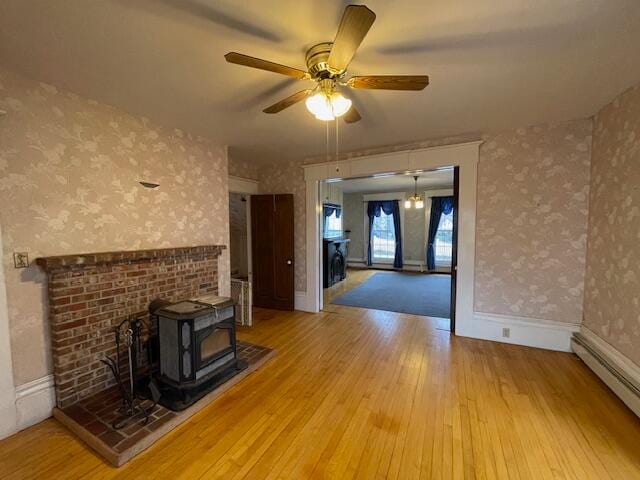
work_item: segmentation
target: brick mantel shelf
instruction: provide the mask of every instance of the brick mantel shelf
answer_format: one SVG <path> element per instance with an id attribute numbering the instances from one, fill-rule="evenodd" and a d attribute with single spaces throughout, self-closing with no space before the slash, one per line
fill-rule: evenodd
<path id="1" fill-rule="evenodd" d="M 115 384 L 111 374 L 101 360 L 116 353 L 114 327 L 130 315 L 145 315 L 150 301 L 159 298 L 175 301 L 218 293 L 218 260 L 225 245 L 202 245 L 189 247 L 81 254 L 37 258 L 36 263 L 48 273 L 49 315 L 57 406 L 62 409 Z"/>
<path id="2" fill-rule="evenodd" d="M 202 246 L 182 247 L 158 249 L 152 249 L 129 251 L 103 252 L 95 253 L 42 257 L 36 259 L 36 264 L 48 272 L 55 270 L 76 267 L 82 267 L 102 265 L 117 263 L 129 263 L 150 260 L 155 260 L 175 258 L 197 255 L 208 255 L 219 256 L 226 247 L 225 245 L 204 245 Z"/>

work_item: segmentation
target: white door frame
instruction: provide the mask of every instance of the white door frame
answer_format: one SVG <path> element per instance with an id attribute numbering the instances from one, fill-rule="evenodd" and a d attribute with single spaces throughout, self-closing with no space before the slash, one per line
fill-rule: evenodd
<path id="1" fill-rule="evenodd" d="M 343 161 L 303 166 L 306 185 L 306 246 L 307 288 L 306 311 L 319 312 L 321 305 L 321 260 L 320 215 L 322 208 L 319 192 L 319 182 L 323 180 L 354 178 L 386 174 L 411 173 L 455 166 L 459 166 L 458 245 L 457 286 L 456 309 L 456 324 L 455 335 L 472 336 L 474 295 L 477 169 L 480 141 L 361 157 Z"/>
<path id="2" fill-rule="evenodd" d="M 13 376 L 12 353 L 11 346 L 9 321 L 4 270 L 4 260 L 0 265 L 0 439 L 10 435 L 17 431 L 17 416 L 15 387 Z M 0 255 L 3 255 L 2 228 L 0 224 Z"/>

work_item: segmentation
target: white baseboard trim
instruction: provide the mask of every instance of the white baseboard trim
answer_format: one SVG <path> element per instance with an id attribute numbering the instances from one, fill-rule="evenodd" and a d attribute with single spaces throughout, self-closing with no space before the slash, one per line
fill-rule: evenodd
<path id="1" fill-rule="evenodd" d="M 364 259 L 347 258 L 347 267 L 366 269 L 364 268 L 370 268 L 386 270 L 396 270 L 391 263 L 374 263 L 371 267 L 367 266 Z M 412 271 L 425 272 L 425 267 L 424 262 L 415 260 L 404 260 L 402 271 Z M 445 269 L 437 268 L 434 273 L 450 273 L 450 269 Z"/>
<path id="2" fill-rule="evenodd" d="M 312 307 L 313 302 L 310 302 L 306 291 L 295 291 L 294 298 L 294 309 L 296 310 L 308 312 L 315 313 L 314 309 Z"/>
<path id="3" fill-rule="evenodd" d="M 15 391 L 11 385 L 11 388 L 4 391 L 5 392 L 0 392 L 0 440 L 1 440 L 17 432 L 16 425 Z"/>
<path id="4" fill-rule="evenodd" d="M 457 332 L 458 335 L 500 342 L 552 350 L 571 352 L 571 338 L 574 332 L 578 332 L 580 328 L 579 324 L 561 322 L 532 318 L 474 312 L 470 331 Z M 505 328 L 510 330 L 508 337 L 502 335 Z"/>
<path id="5" fill-rule="evenodd" d="M 611 345 L 598 336 L 594 332 L 583 326 L 579 333 L 575 335 L 572 341 L 572 349 L 589 368 L 640 418 L 640 367 Z"/>
<path id="6" fill-rule="evenodd" d="M 46 376 L 16 387 L 15 392 L 15 400 L 17 415 L 16 423 L 17 431 L 21 430 L 40 422 L 51 416 L 55 404 L 54 375 L 48 375 Z"/>

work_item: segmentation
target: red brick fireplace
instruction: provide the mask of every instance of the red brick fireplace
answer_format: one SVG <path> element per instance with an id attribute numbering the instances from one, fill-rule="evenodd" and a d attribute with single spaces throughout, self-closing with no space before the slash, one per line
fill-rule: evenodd
<path id="1" fill-rule="evenodd" d="M 207 245 L 191 247 L 59 256 L 39 258 L 36 263 L 48 273 L 49 314 L 57 406 L 65 408 L 113 385 L 114 381 L 110 371 L 100 360 L 115 353 L 114 327 L 129 315 L 146 315 L 150 301 L 160 297 L 172 301 L 218 293 L 218 259 L 225 246 Z"/>

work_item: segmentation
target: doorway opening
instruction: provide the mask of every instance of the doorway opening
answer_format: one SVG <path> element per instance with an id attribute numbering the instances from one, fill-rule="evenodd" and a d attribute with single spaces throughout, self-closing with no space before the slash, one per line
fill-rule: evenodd
<path id="1" fill-rule="evenodd" d="M 455 327 L 457 240 L 458 167 L 448 167 L 431 171 L 320 182 L 320 197 L 322 208 L 320 227 L 322 247 L 322 270 L 321 295 L 324 311 L 343 311 L 353 307 L 419 315 L 432 318 L 439 328 L 453 331 Z"/>
<path id="2" fill-rule="evenodd" d="M 234 301 L 236 312 L 236 321 L 241 325 L 251 326 L 252 322 L 252 280 L 251 265 L 252 261 L 251 248 L 250 205 L 250 194 L 235 192 L 229 192 L 229 245 L 231 280 L 231 296 Z"/>

